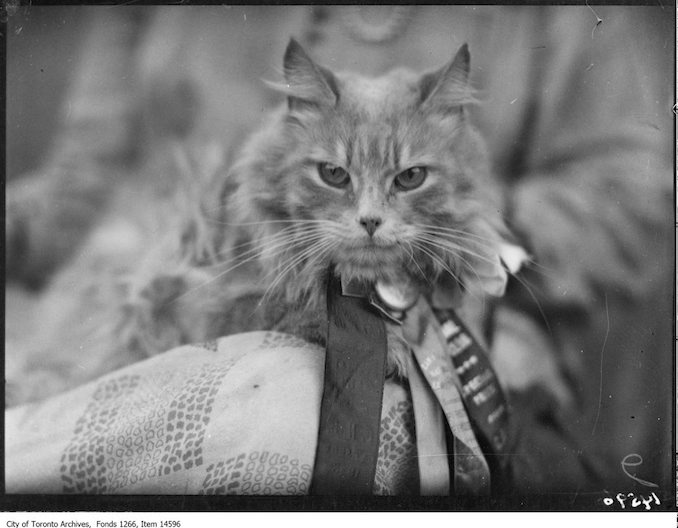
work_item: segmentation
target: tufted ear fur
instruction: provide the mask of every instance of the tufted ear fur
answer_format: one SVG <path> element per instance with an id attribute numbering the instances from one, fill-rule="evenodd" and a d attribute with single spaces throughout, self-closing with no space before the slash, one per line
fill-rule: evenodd
<path id="1" fill-rule="evenodd" d="M 472 101 L 468 80 L 470 65 L 470 55 L 467 44 L 463 44 L 457 52 L 451 62 L 441 69 L 430 73 L 424 74 L 420 80 L 421 102 L 423 106 L 445 110 L 459 109 L 462 105 Z"/>
<path id="2" fill-rule="evenodd" d="M 334 76 L 330 71 L 315 64 L 296 40 L 291 39 L 285 51 L 283 65 L 285 79 L 287 84 L 286 89 L 288 96 L 288 104 L 291 110 L 299 105 L 307 104 L 334 106 L 338 99 L 338 93 Z"/>

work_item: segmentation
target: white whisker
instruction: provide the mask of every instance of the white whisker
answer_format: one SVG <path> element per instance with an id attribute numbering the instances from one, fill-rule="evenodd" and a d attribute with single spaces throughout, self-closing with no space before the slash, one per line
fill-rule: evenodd
<path id="1" fill-rule="evenodd" d="M 299 253 L 293 256 L 289 260 L 280 263 L 277 267 L 278 269 L 283 268 L 278 274 L 275 280 L 269 285 L 261 299 L 260 303 L 264 303 L 267 297 L 290 271 L 307 259 L 315 254 L 320 253 L 332 246 L 335 242 L 332 240 L 322 240 L 319 244 L 310 246 L 306 248 Z M 270 271 L 267 276 L 271 273 Z"/>
<path id="2" fill-rule="evenodd" d="M 456 237 L 461 240 L 465 240 L 474 239 L 480 242 L 485 242 L 494 245 L 494 241 L 488 237 L 469 232 L 469 231 L 449 227 L 423 224 L 413 224 L 413 227 L 421 229 L 431 234 L 445 234 Z"/>
<path id="3" fill-rule="evenodd" d="M 270 225 L 274 225 L 283 223 L 299 225 L 315 224 L 326 225 L 338 225 L 338 223 L 334 221 L 325 219 L 281 219 L 279 220 L 266 220 L 254 222 L 244 222 L 238 223 L 220 222 L 220 224 L 235 227 L 249 226 Z"/>
<path id="4" fill-rule="evenodd" d="M 458 277 L 442 259 L 432 251 L 428 249 L 423 245 L 418 243 L 417 241 L 412 241 L 413 245 L 418 249 L 424 253 L 436 262 L 457 281 L 460 282 Z"/>
<path id="5" fill-rule="evenodd" d="M 243 265 L 253 261 L 263 256 L 265 250 L 275 249 L 268 257 L 274 257 L 283 254 L 298 245 L 311 242 L 324 236 L 324 233 L 319 232 L 317 233 L 308 233 L 298 238 L 293 239 L 291 242 L 286 241 L 281 241 L 271 247 L 265 245 L 251 250 L 220 265 L 224 265 L 230 262 L 236 261 L 241 258 L 246 254 L 250 256 L 241 261 L 220 272 L 209 280 L 202 284 L 190 289 L 173 299 L 174 302 L 213 282 Z"/>
<path id="6" fill-rule="evenodd" d="M 246 242 L 233 246 L 228 247 L 225 251 L 230 251 L 251 245 L 256 243 L 260 243 L 266 241 L 271 241 L 278 237 L 289 235 L 290 233 L 294 234 L 296 227 L 295 225 L 290 225 L 279 231 L 262 236 L 258 238 L 253 238 Z"/>
<path id="7" fill-rule="evenodd" d="M 479 282 L 482 282 L 482 280 L 472 264 L 463 256 L 463 252 L 469 253 L 479 259 L 484 260 L 491 264 L 496 264 L 496 262 L 488 258 L 470 251 L 463 247 L 455 245 L 446 245 L 444 242 L 437 239 L 431 239 L 424 237 L 420 237 L 420 239 L 429 245 L 447 253 L 451 253 L 465 264 L 468 269 L 474 273 Z"/>
<path id="8" fill-rule="evenodd" d="M 429 256 L 443 266 L 444 270 L 448 272 L 458 284 L 462 287 L 471 295 L 477 300 L 480 299 L 470 291 L 464 284 L 460 277 L 455 274 L 444 262 L 441 258 L 432 251 L 430 251 L 421 244 L 417 244 L 418 248 Z M 455 253 L 455 256 L 464 262 L 469 268 L 469 269 L 475 273 L 479 281 L 480 278 L 469 262 L 459 255 Z M 425 244 L 433 245 L 431 243 L 424 240 L 420 240 Z M 445 249 L 443 248 L 437 248 L 440 249 Z"/>
<path id="9" fill-rule="evenodd" d="M 552 330 L 549 323 L 544 311 L 543 310 L 541 304 L 538 299 L 529 286 L 526 280 L 522 279 L 516 274 L 511 275 L 524 287 L 525 287 L 528 292 L 534 301 L 546 326 L 549 333 L 552 334 Z"/>
<path id="10" fill-rule="evenodd" d="M 320 236 L 325 235 L 323 231 L 316 229 L 308 229 L 308 230 L 276 234 L 264 236 L 251 242 L 239 245 L 241 247 L 245 247 L 246 245 L 257 244 L 257 245 L 234 258 L 242 257 L 259 249 L 263 250 L 270 249 L 271 246 L 276 247 L 283 245 L 289 242 L 302 242 L 308 238 L 312 238 L 316 236 Z M 239 246 L 234 246 L 234 249 Z"/>
<path id="11" fill-rule="evenodd" d="M 483 260 L 491 264 L 496 264 L 495 260 L 489 257 L 476 252 L 466 247 L 445 239 L 441 238 L 423 235 L 419 235 L 418 238 L 425 241 L 430 244 L 435 245 L 442 250 L 464 253 L 481 260 Z M 462 255 L 457 255 L 458 257 L 463 259 Z"/>
<path id="12" fill-rule="evenodd" d="M 317 233 L 306 233 L 300 236 L 293 234 L 288 234 L 273 241 L 260 240 L 256 241 L 256 246 L 227 260 L 203 268 L 218 268 L 231 265 L 241 259 L 245 260 L 240 263 L 248 262 L 259 257 L 263 256 L 266 251 L 276 250 L 283 247 L 282 253 L 287 247 L 291 247 L 323 235 L 321 232 Z M 272 256 L 279 254 L 282 251 L 275 251 Z"/>
<path id="13" fill-rule="evenodd" d="M 414 263 L 414 264 L 417 268 L 424 279 L 430 284 L 430 282 L 428 278 L 424 272 L 421 268 L 418 263 L 414 257 L 414 250 L 412 246 L 412 243 L 408 242 L 404 242 L 406 243 L 409 251 L 410 262 Z"/>

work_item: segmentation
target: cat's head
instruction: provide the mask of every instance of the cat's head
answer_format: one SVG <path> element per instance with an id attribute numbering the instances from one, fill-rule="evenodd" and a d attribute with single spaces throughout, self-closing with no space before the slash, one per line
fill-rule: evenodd
<path id="1" fill-rule="evenodd" d="M 474 101 L 468 81 L 470 56 L 466 45 L 462 46 L 448 65 L 435 72 L 420 74 L 401 69 L 374 79 L 347 73 L 334 73 L 315 63 L 293 39 L 284 55 L 285 83 L 279 86 L 287 96 L 287 105 L 260 131 L 251 138 L 233 169 L 239 187 L 231 202 L 240 223 L 252 238 L 251 255 L 260 255 L 271 284 L 284 285 L 292 296 L 307 290 L 331 267 L 344 276 L 369 280 L 390 279 L 404 272 L 424 286 L 454 282 L 469 288 L 473 283 L 492 293 L 501 294 L 506 278 L 498 254 L 503 232 L 497 183 L 491 179 L 488 156 L 482 139 L 470 123 L 465 106 Z"/>

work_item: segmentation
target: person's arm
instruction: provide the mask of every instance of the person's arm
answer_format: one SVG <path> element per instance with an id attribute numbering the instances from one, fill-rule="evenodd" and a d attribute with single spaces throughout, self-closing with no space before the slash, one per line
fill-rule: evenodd
<path id="1" fill-rule="evenodd" d="M 596 26 L 596 16 L 588 7 L 553 8 L 543 19 L 543 54 L 539 56 L 526 133 L 517 136 L 525 138 L 523 170 L 509 187 L 509 221 L 537 263 L 524 269 L 510 288 L 498 315 L 505 321 L 513 317 L 532 327 L 531 338 L 521 341 L 517 324 L 499 326 L 493 352 L 498 363 L 511 366 L 509 385 L 515 406 L 515 419 L 520 435 L 514 476 L 519 489 L 539 492 L 547 482 L 565 487 L 567 482 L 596 488 L 595 473 L 610 485 L 610 475 L 619 476 L 620 451 L 631 442 L 639 452 L 649 449 L 647 439 L 618 437 L 619 432 L 632 432 L 630 416 L 622 416 L 621 394 L 634 401 L 654 390 L 651 408 L 645 408 L 643 416 L 631 416 L 636 421 L 645 420 L 661 407 L 661 379 L 655 389 L 647 388 L 649 365 L 662 363 L 670 370 L 670 344 L 667 336 L 666 349 L 650 349 L 644 367 L 628 369 L 642 357 L 618 336 L 628 331 L 618 313 L 647 310 L 654 292 L 671 287 L 672 213 L 672 177 L 666 139 L 671 133 L 670 107 L 662 98 L 662 71 L 654 61 L 642 11 L 594 8 L 603 21 Z M 614 431 L 601 428 L 607 412 L 615 415 Z M 507 369 L 498 367 L 499 375 L 507 377 Z"/>
<path id="2" fill-rule="evenodd" d="M 583 8 L 558 8 L 544 30 L 548 35 L 539 74 L 540 82 L 535 88 L 535 101 L 524 172 L 510 198 L 511 222 L 538 258 L 540 266 L 531 273 L 539 296 L 546 309 L 568 306 L 587 312 L 602 291 L 634 299 L 646 292 L 649 283 L 663 272 L 657 253 L 667 246 L 666 234 L 670 233 L 672 177 L 665 139 L 671 133 L 667 107 L 660 102 L 662 74 L 648 61 L 651 57 L 644 49 L 649 38 L 633 25 L 643 25 L 629 11 L 595 8 L 604 21 L 597 25 L 593 12 Z M 653 30 L 646 24 L 644 32 Z"/>

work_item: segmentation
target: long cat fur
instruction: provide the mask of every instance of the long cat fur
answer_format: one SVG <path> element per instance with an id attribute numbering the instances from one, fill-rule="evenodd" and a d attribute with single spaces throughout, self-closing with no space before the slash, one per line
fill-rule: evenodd
<path id="1" fill-rule="evenodd" d="M 190 192 L 180 193 L 184 206 L 151 208 L 165 232 L 163 243 L 152 242 L 153 235 L 140 244 L 153 246 L 140 263 L 127 255 L 118 267 L 94 261 L 87 250 L 56 278 L 51 297 L 58 300 L 66 293 L 81 301 L 62 313 L 53 330 L 43 331 L 27 360 L 28 370 L 38 367 L 59 379 L 50 384 L 39 381 L 14 398 L 14 403 L 39 398 L 83 382 L 106 371 L 182 344 L 249 330 L 274 329 L 290 332 L 323 345 L 326 331 L 325 292 L 327 273 L 332 269 L 346 276 L 391 280 L 405 273 L 430 296 L 441 295 L 450 303 L 463 292 L 468 295 L 502 294 L 506 276 L 499 259 L 499 245 L 508 234 L 502 219 L 501 190 L 490 171 L 489 157 L 482 139 L 467 117 L 465 106 L 475 103 L 468 81 L 470 55 L 465 45 L 441 70 L 422 74 L 400 69 L 375 79 L 348 73 L 335 73 L 317 65 L 293 39 L 284 54 L 284 82 L 274 87 L 285 94 L 288 102 L 272 114 L 266 124 L 248 139 L 234 162 L 221 167 L 216 162 L 201 170 L 210 174 L 199 185 L 184 173 Z M 318 178 L 318 164 L 326 162 L 345 168 L 353 179 L 350 190 L 331 189 Z M 393 176 L 413 166 L 428 166 L 428 176 L 421 188 L 406 192 L 394 192 Z M 389 370 L 404 375 L 402 343 L 389 335 Z M 372 238 L 359 225 L 363 215 L 379 215 L 385 220 Z M 54 357 L 54 342 L 73 351 Z M 105 273 L 91 274 L 96 266 L 106 268 Z M 89 275 L 93 280 L 81 282 L 78 278 Z M 414 224 L 439 226 L 425 229 Z"/>

